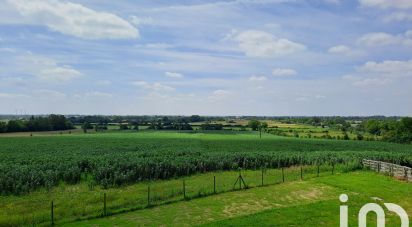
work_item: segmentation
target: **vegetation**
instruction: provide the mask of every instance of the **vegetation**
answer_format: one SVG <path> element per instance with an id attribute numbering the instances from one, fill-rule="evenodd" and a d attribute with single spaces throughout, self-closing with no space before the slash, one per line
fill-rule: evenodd
<path id="1" fill-rule="evenodd" d="M 205 133 L 151 132 L 128 133 L 119 131 L 118 133 L 70 134 L 56 136 L 12 137 L 0 137 L 0 193 L 4 195 L 27 193 L 43 187 L 51 189 L 62 181 L 71 184 L 79 183 L 84 175 L 94 183 L 108 188 L 145 180 L 166 179 L 203 172 L 220 170 L 255 169 L 264 166 L 269 168 L 302 164 L 341 162 L 366 158 L 384 160 L 405 165 L 412 166 L 411 145 L 405 145 L 376 142 L 298 139 L 272 136 L 267 134 L 260 139 L 258 134 L 247 132 Z"/>
<path id="2" fill-rule="evenodd" d="M 163 117 L 163 118 L 157 120 L 150 123 L 149 129 L 160 130 L 193 130 L 192 126 L 184 119 L 171 120 L 167 117 Z"/>
<path id="3" fill-rule="evenodd" d="M 41 190 L 17 197 L 12 196 L 0 197 L 0 203 L 5 205 L 0 208 L 0 226 L 14 225 L 42 225 L 50 223 L 50 202 L 53 201 L 56 208 L 54 212 L 55 216 L 55 222 L 60 223 L 69 222 L 78 219 L 82 219 L 102 216 L 103 194 L 106 193 L 107 197 L 107 214 L 114 214 L 137 209 L 144 209 L 148 207 L 148 186 L 150 186 L 150 206 L 154 206 L 181 201 L 202 197 L 238 190 L 238 184 L 235 188 L 233 185 L 239 175 L 239 171 L 225 171 L 223 172 L 211 172 L 178 179 L 143 182 L 138 183 L 128 186 L 105 189 L 101 187 L 92 185 L 89 181 L 84 181 L 79 184 L 73 185 L 61 184 L 57 187 L 47 190 Z M 241 174 L 249 189 L 261 186 L 261 170 L 242 170 Z M 282 170 L 278 169 L 264 169 L 264 186 L 283 183 Z M 300 167 L 284 168 L 284 179 L 286 183 L 300 180 Z M 317 176 L 317 166 L 304 166 L 303 171 L 304 179 L 309 179 Z M 338 165 L 334 167 L 335 174 L 352 170 L 358 168 L 358 163 L 349 163 L 349 165 Z M 324 165 L 320 167 L 320 172 L 319 177 L 331 175 L 332 165 Z M 183 193 L 182 183 L 183 179 L 185 182 L 185 193 Z M 214 189 L 214 179 L 216 179 L 216 192 Z"/>
<path id="4" fill-rule="evenodd" d="M 349 197 L 347 204 L 349 208 L 349 226 L 358 226 L 358 212 L 363 205 L 371 202 L 381 204 L 380 200 L 387 202 L 398 204 L 408 211 L 412 210 L 412 199 L 409 194 L 412 189 L 411 184 L 371 172 L 359 171 L 344 174 L 332 175 L 307 180 L 256 188 L 249 190 L 231 192 L 184 202 L 173 203 L 152 209 L 145 209 L 112 216 L 105 218 L 100 218 L 70 223 L 63 226 L 134 226 L 138 225 L 147 226 L 162 226 L 166 225 L 181 226 L 188 224 L 199 226 L 339 226 L 339 195 L 345 192 Z M 387 211 L 386 220 L 386 226 L 400 226 L 400 221 L 397 215 L 392 215 Z M 376 226 L 376 215 L 369 215 L 368 226 Z"/>
<path id="5" fill-rule="evenodd" d="M 49 131 L 66 130 L 74 128 L 72 123 L 66 119 L 66 117 L 62 115 L 51 115 L 47 117 L 36 117 L 32 116 L 27 120 L 10 120 L 6 123 L 7 122 L 0 122 L 0 132 L 24 132 L 29 131 L 27 132 L 42 131 Z"/>

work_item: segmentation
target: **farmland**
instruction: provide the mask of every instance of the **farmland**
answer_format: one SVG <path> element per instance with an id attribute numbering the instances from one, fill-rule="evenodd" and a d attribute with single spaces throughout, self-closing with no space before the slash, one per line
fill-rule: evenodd
<path id="1" fill-rule="evenodd" d="M 74 130 L 71 134 L 67 132 L 59 133 L 38 132 L 33 134 L 6 134 L 0 137 L 0 179 L 1 203 L 7 205 L 0 208 L 4 216 L 0 216 L 0 223 L 15 225 L 37 223 L 49 223 L 50 199 L 56 203 L 56 220 L 60 223 L 65 223 L 80 219 L 100 216 L 102 212 L 102 195 L 107 192 L 109 214 L 146 208 L 147 204 L 147 186 L 151 185 L 151 205 L 180 201 L 182 197 L 182 179 L 186 179 L 187 189 L 187 198 L 196 198 L 213 194 L 213 176 L 217 177 L 217 193 L 231 191 L 240 168 L 249 187 L 259 186 L 261 182 L 261 169 L 268 169 L 265 173 L 265 184 L 275 184 L 281 182 L 280 167 L 286 167 L 286 182 L 299 180 L 300 170 L 294 166 L 304 165 L 304 178 L 308 179 L 316 175 L 315 165 L 320 165 L 320 175 L 329 175 L 332 167 L 337 172 L 343 172 L 347 169 L 356 169 L 361 158 L 378 159 L 408 165 L 412 164 L 411 145 L 380 142 L 376 141 L 332 140 L 285 137 L 264 133 L 260 139 L 259 133 L 251 131 L 153 131 L 149 130 L 137 131 L 110 130 L 105 132 L 84 133 Z"/>
<path id="2" fill-rule="evenodd" d="M 266 134 L 260 139 L 257 133 L 249 132 L 195 133 L 174 132 L 125 132 L 110 133 L 58 135 L 52 136 L 17 137 L 0 137 L 1 176 L 0 192 L 5 195 L 26 193 L 41 187 L 51 188 L 62 181 L 71 184 L 77 183 L 84 179 L 106 188 L 146 180 L 165 179 L 190 175 L 196 173 L 220 170 L 253 169 L 265 166 L 271 168 L 301 164 L 308 164 L 330 162 L 340 162 L 363 158 L 367 158 L 391 161 L 405 165 L 411 165 L 410 145 L 406 145 L 378 142 L 300 139 L 280 137 Z"/>

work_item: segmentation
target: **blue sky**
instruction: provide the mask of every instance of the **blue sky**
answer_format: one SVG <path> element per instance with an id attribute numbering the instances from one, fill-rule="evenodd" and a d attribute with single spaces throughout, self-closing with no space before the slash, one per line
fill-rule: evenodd
<path id="1" fill-rule="evenodd" d="M 0 0 L 0 114 L 16 113 L 39 114 L 55 113 L 68 114 L 102 114 L 249 115 L 412 115 L 412 0 L 356 0 L 351 1 L 329 0 L 256 0 L 208 1 L 192 0 L 188 1 L 70 0 Z"/>

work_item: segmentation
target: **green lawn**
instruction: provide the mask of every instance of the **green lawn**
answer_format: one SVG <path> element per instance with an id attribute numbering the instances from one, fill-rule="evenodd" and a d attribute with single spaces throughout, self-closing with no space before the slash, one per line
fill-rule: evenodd
<path id="1" fill-rule="evenodd" d="M 385 202 L 398 203 L 411 215 L 412 211 L 412 185 L 389 177 L 370 172 L 359 171 L 349 173 L 310 179 L 306 181 L 301 181 L 256 188 L 244 191 L 236 191 L 198 199 L 170 204 L 148 209 L 116 215 L 109 217 L 71 223 L 64 226 L 186 226 L 193 225 L 216 226 L 339 226 L 339 194 L 344 193 L 349 194 L 349 226 L 357 226 L 357 215 L 361 206 L 368 202 L 375 202 L 381 204 Z M 400 222 L 394 214 L 387 211 L 386 226 L 399 226 Z M 368 215 L 370 226 L 376 226 L 372 215 Z"/>

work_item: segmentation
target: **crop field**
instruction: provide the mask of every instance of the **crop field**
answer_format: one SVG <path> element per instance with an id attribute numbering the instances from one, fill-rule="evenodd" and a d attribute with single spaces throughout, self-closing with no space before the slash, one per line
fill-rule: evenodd
<path id="1" fill-rule="evenodd" d="M 66 134 L 50 136 L 16 137 L 0 137 L 0 193 L 4 195 L 26 193 L 41 187 L 51 188 L 62 181 L 71 184 L 79 183 L 81 179 L 87 179 L 92 184 L 110 187 L 146 180 L 167 179 L 202 172 L 221 170 L 254 169 L 263 167 L 274 168 L 302 164 L 341 162 L 366 158 L 389 161 L 409 166 L 412 162 L 411 145 L 406 145 L 377 142 L 299 139 L 273 136 L 269 134 L 264 135 L 261 140 L 257 133 L 245 132 L 200 133 L 170 132 L 152 132 L 129 132 L 86 134 Z"/>
<path id="2" fill-rule="evenodd" d="M 192 132 L 126 131 L 118 131 L 112 130 L 107 132 L 81 133 L 65 133 L 23 135 L 18 133 L 14 136 L 10 134 L 0 137 L 0 202 L 5 205 L 0 207 L 0 225 L 14 225 L 50 224 L 50 201 L 54 200 L 56 206 L 55 217 L 58 223 L 67 223 L 79 219 L 98 217 L 102 214 L 103 193 L 107 193 L 107 212 L 114 214 L 148 207 L 148 186 L 150 186 L 150 205 L 159 205 L 182 200 L 183 196 L 187 199 L 207 196 L 215 193 L 213 189 L 213 176 L 217 177 L 216 193 L 232 191 L 240 168 L 249 188 L 261 185 L 261 173 L 264 168 L 264 184 L 275 184 L 282 182 L 281 167 L 285 167 L 286 182 L 300 180 L 300 170 L 297 166 L 304 166 L 303 173 L 305 179 L 313 178 L 316 174 L 316 166 L 320 164 L 320 175 L 330 175 L 332 167 L 337 172 L 344 172 L 349 169 L 356 169 L 360 159 L 367 158 L 388 161 L 405 165 L 412 165 L 411 145 L 378 142 L 311 139 L 284 137 L 264 133 L 261 139 L 258 133 L 249 131 L 243 132 L 228 131 Z M 182 189 L 182 180 L 185 180 L 185 193 Z"/>

